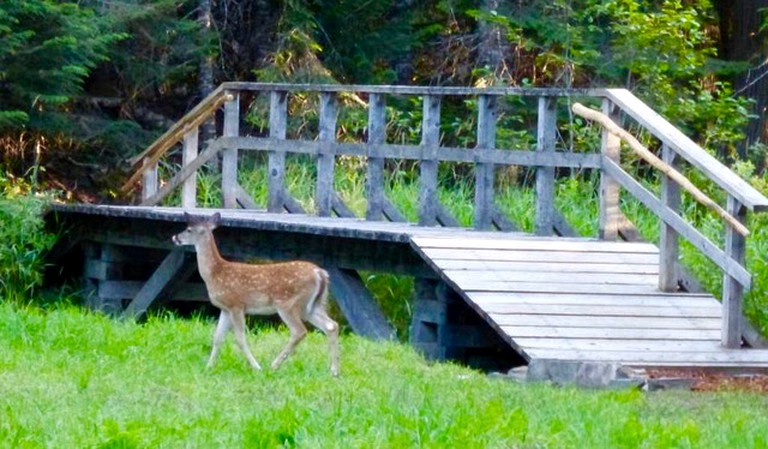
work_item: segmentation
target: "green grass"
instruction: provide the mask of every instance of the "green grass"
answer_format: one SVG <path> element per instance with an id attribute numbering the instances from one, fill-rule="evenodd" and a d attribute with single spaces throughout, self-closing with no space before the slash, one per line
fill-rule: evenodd
<path id="1" fill-rule="evenodd" d="M 0 446 L 17 448 L 60 447 L 126 448 L 163 447 L 388 447 L 399 448 L 422 447 L 690 447 L 737 448 L 764 447 L 768 437 L 768 396 L 742 393 L 639 392 L 634 390 L 600 391 L 498 381 L 457 365 L 425 363 L 412 349 L 398 343 L 376 343 L 349 335 L 342 338 L 342 376 L 337 379 L 329 375 L 325 338 L 313 332 L 279 371 L 252 372 L 230 338 L 217 365 L 211 370 L 204 369 L 214 323 L 203 319 L 182 319 L 171 316 L 153 317 L 143 324 L 119 321 L 70 306 L 60 306 L 47 310 L 5 302 L 0 305 Z M 258 359 L 266 365 L 288 337 L 283 327 L 257 331 L 248 337 Z"/>

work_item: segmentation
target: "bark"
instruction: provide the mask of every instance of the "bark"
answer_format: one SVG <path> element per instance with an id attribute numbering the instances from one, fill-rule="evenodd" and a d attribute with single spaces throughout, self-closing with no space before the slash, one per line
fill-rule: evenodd
<path id="1" fill-rule="evenodd" d="M 766 33 L 760 31 L 764 15 L 761 10 L 768 7 L 768 0 L 721 0 L 716 3 L 719 15 L 721 39 L 720 47 L 721 57 L 728 61 L 748 62 L 751 68 L 737 75 L 733 81 L 737 92 L 741 95 L 755 100 L 753 112 L 757 117 L 749 122 L 745 131 L 747 137 L 744 147 L 739 149 L 740 156 L 746 157 L 746 148 L 753 143 L 760 141 L 764 142 L 768 141 L 766 131 L 766 110 L 768 106 L 768 66 L 765 62 L 768 55 L 766 44 Z"/>
<path id="2" fill-rule="evenodd" d="M 479 24 L 478 31 L 479 36 L 478 55 L 477 61 L 479 66 L 488 68 L 492 75 L 494 80 L 500 80 L 506 71 L 505 58 L 506 49 L 509 45 L 504 31 L 499 25 L 482 20 Z M 482 7 L 483 12 L 488 13 L 492 11 L 497 11 L 499 6 L 499 0 L 484 0 Z"/>

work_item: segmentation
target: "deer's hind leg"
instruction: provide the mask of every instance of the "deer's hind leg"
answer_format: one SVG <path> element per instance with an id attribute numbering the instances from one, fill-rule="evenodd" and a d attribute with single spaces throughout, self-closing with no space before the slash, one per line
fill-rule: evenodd
<path id="1" fill-rule="evenodd" d="M 283 322 L 288 326 L 290 333 L 290 339 L 286 345 L 274 360 L 271 366 L 276 371 L 293 351 L 296 346 L 303 340 L 307 333 L 307 329 L 303 322 L 302 318 L 299 312 L 294 310 L 278 310 L 278 313 Z"/>

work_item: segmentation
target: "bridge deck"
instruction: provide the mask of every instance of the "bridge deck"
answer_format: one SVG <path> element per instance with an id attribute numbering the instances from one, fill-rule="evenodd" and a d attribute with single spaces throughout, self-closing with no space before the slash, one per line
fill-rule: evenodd
<path id="1" fill-rule="evenodd" d="M 768 368 L 768 351 L 747 349 L 727 350 L 720 346 L 721 305 L 711 294 L 661 293 L 657 287 L 659 255 L 656 246 L 645 243 L 608 242 L 583 238 L 536 237 L 519 233 L 482 232 L 456 228 L 427 228 L 403 223 L 373 222 L 355 219 L 269 213 L 221 208 L 223 231 L 218 231 L 230 253 L 243 257 L 265 247 L 287 246 L 286 240 L 294 239 L 287 256 L 330 262 L 341 269 L 376 269 L 375 263 L 382 258 L 428 271 L 454 289 L 511 347 L 529 361 L 539 359 L 610 361 L 632 366 L 655 366 L 745 368 Z M 81 224 L 79 238 L 121 245 L 140 245 L 163 250 L 172 249 L 169 237 L 180 228 L 184 212 L 176 207 L 82 206 L 54 206 L 57 221 Z M 375 254 L 369 246 L 362 246 L 349 257 L 333 257 L 343 247 L 356 243 L 377 242 Z M 392 253 L 408 253 L 405 261 Z M 212 213 L 212 210 L 199 210 L 195 213 Z"/>
<path id="2" fill-rule="evenodd" d="M 657 289 L 659 251 L 655 246 L 645 243 L 608 242 L 584 239 L 543 238 L 519 235 L 454 239 L 415 235 L 411 244 L 443 278 L 520 353 L 527 359 L 553 359 L 587 361 L 610 361 L 632 366 L 723 367 L 768 367 L 768 351 L 747 349 L 729 350 L 720 347 L 721 305 L 713 296 L 705 294 L 663 293 Z"/>

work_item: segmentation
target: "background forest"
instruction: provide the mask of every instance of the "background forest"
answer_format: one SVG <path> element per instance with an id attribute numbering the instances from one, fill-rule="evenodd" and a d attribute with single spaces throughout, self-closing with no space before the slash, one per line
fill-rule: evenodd
<path id="1" fill-rule="evenodd" d="M 6 178 L 63 190 L 80 199 L 100 198 L 121 180 L 126 158 L 135 154 L 222 81 L 282 81 L 316 83 L 398 84 L 478 86 L 488 85 L 628 88 L 728 164 L 738 159 L 752 162 L 746 174 L 762 174 L 765 166 L 765 108 L 768 97 L 764 0 L 675 0 L 653 1 L 605 0 L 369 0 L 250 0 L 84 0 L 76 2 L 40 0 L 5 0 L 0 6 L 0 171 Z"/>

